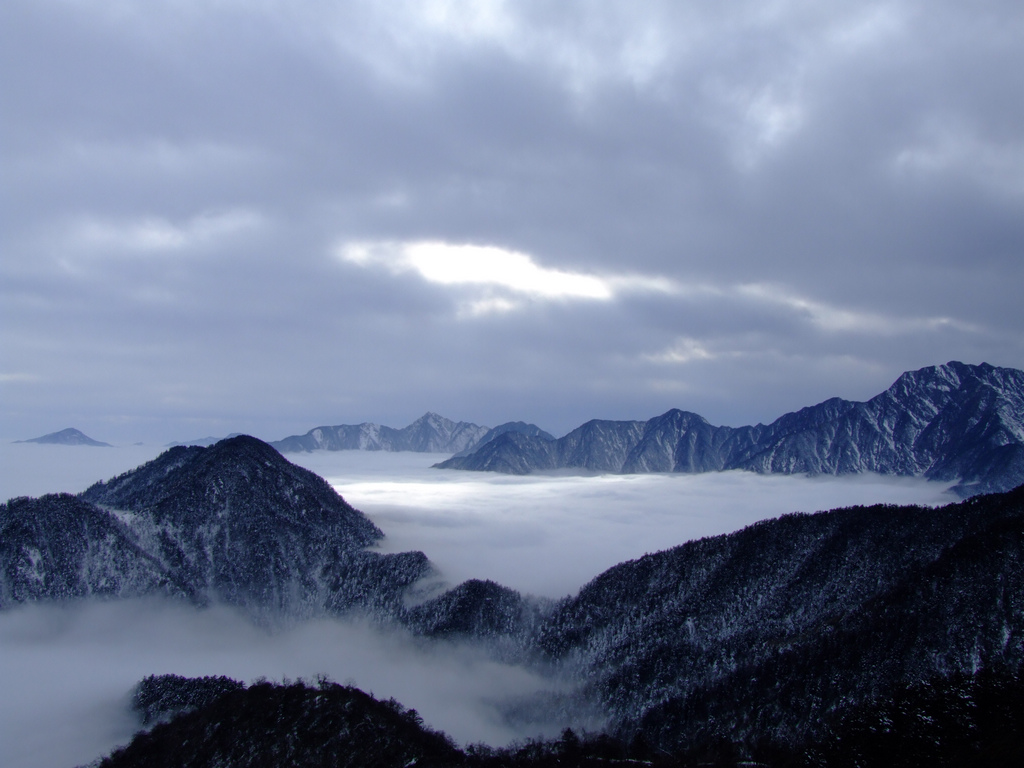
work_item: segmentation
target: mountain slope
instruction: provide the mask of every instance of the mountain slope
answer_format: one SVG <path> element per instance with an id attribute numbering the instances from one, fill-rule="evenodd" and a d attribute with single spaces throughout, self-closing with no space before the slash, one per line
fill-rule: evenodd
<path id="1" fill-rule="evenodd" d="M 616 472 L 699 472 L 732 469 L 785 473 L 842 474 L 862 472 L 925 477 L 948 482 L 959 481 L 956 491 L 962 495 L 1007 490 L 1024 481 L 1024 371 L 952 362 L 903 374 L 889 389 L 864 403 L 835 398 L 784 416 L 769 424 L 735 428 L 715 426 L 696 414 L 674 410 L 645 422 L 589 422 L 554 442 L 528 437 L 497 439 L 466 456 L 453 457 L 437 467 L 515 473 L 570 468 Z"/>
<path id="2" fill-rule="evenodd" d="M 0 610 L 21 603 L 42 600 L 64 601 L 92 596 L 111 598 L 158 594 L 175 597 L 188 597 L 190 587 L 161 561 L 141 548 L 132 533 L 116 516 L 69 494 L 54 494 L 35 499 L 15 498 L 0 506 Z"/>
<path id="3" fill-rule="evenodd" d="M 518 722 L 537 722 L 552 714 L 601 712 L 623 743 L 645 743 L 675 755 L 730 743 L 749 756 L 766 743 L 789 750 L 811 741 L 826 742 L 848 716 L 917 686 L 985 674 L 1014 678 L 1024 663 L 1024 487 L 937 508 L 880 506 L 791 515 L 617 565 L 593 579 L 574 597 L 553 603 L 534 600 L 492 582 L 471 580 L 414 607 L 404 602 L 407 589 L 431 570 L 422 552 L 382 555 L 363 549 L 382 534 L 317 476 L 291 464 L 269 445 L 239 436 L 208 448 L 182 447 L 81 494 L 11 500 L 0 507 L 0 609 L 31 601 L 163 595 L 202 605 L 218 599 L 244 607 L 258 617 L 337 615 L 356 609 L 429 638 L 477 639 L 501 658 L 528 663 L 569 685 L 513 705 Z M 672 458 L 703 455 L 715 436 L 697 416 L 680 412 L 638 438 L 645 455 L 665 457 L 663 435 L 684 427 L 695 439 L 673 450 Z M 594 445 L 615 436 L 623 446 L 637 425 L 593 421 L 560 449 L 581 464 L 592 461 Z M 829 404 L 822 421 L 844 412 L 842 402 Z M 534 439 L 513 430 L 492 441 Z M 750 435 L 722 432 L 738 446 Z M 196 721 L 197 728 L 217 725 L 216 720 Z M 916 423 L 935 422 L 926 412 Z"/>
<path id="4" fill-rule="evenodd" d="M 884 506 L 789 516 L 755 525 L 737 533 L 694 542 L 616 566 L 590 582 L 541 626 L 537 641 L 547 654 L 588 684 L 589 694 L 601 701 L 619 733 L 676 750 L 717 739 L 798 741 L 818 731 L 846 708 L 922 680 L 981 670 L 1018 670 L 1024 662 L 1024 487 L 1010 493 L 984 496 L 938 509 Z"/>
<path id="5" fill-rule="evenodd" d="M 425 729 L 417 713 L 392 700 L 381 702 L 357 689 L 322 681 L 314 687 L 306 683 L 245 685 L 227 678 L 183 678 L 172 675 L 146 678 L 137 685 L 134 698 L 136 712 L 152 712 L 140 699 L 165 707 L 161 726 L 137 734 L 130 744 L 117 750 L 98 765 L 111 768 L 151 767 L 172 764 L 178 768 L 229 764 L 235 766 L 272 764 L 354 766 L 464 766 L 468 768 L 606 768 L 611 765 L 681 766 L 702 765 L 754 765 L 786 768 L 831 766 L 852 768 L 1017 766 L 1024 762 L 1024 710 L 1018 705 L 1024 692 L 1024 681 L 1017 674 L 984 674 L 925 680 L 848 710 L 824 738 L 811 738 L 787 745 L 760 743 L 750 748 L 727 741 L 711 742 L 673 753 L 651 747 L 640 738 L 629 742 L 602 734 L 581 734 L 565 729 L 558 740 L 529 740 L 500 750 L 476 745 L 459 751 L 444 734 Z"/>

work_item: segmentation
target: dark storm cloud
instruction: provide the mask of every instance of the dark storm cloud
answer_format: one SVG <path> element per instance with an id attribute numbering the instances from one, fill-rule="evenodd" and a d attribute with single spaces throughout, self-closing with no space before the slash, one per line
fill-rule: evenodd
<path id="1" fill-rule="evenodd" d="M 74 423 L 114 438 L 167 440 L 239 429 L 274 438 L 319 424 L 374 420 L 401 426 L 428 409 L 489 424 L 522 417 L 561 432 L 592 416 L 644 418 L 676 405 L 723 424 L 765 420 L 832 395 L 866 399 L 904 370 L 954 359 L 1024 367 L 1019 286 L 1024 283 L 1024 81 L 1024 14 L 1015 3 L 852 3 L 628 4 L 460 2 L 396 3 L 146 3 L 15 0 L 0 10 L 4 101 L 3 310 L 0 362 L 4 432 L 20 438 Z M 455 283 L 402 261 L 404 249 L 421 242 L 491 247 L 523 255 L 536 275 L 602 282 L 606 296 L 553 295 L 500 280 Z M 390 249 L 391 257 L 358 264 L 338 256 L 354 244 Z"/>

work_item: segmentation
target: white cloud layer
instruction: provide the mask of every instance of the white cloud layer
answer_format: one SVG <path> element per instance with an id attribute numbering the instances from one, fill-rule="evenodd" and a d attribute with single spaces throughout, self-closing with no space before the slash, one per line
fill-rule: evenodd
<path id="1" fill-rule="evenodd" d="M 0 613 L 0 675 L 5 683 L 0 699 L 0 763 L 7 768 L 47 768 L 86 764 L 127 742 L 138 726 L 127 710 L 131 688 L 145 676 L 157 673 L 190 676 L 224 675 L 250 683 L 259 678 L 314 681 L 318 675 L 357 686 L 383 699 L 394 697 L 408 707 L 416 708 L 431 727 L 442 729 L 463 743 L 482 741 L 499 744 L 534 733 L 520 733 L 503 724 L 497 705 L 511 698 L 553 688 L 555 684 L 529 671 L 489 660 L 479 649 L 443 644 L 430 646 L 401 632 L 383 633 L 357 621 L 313 621 L 271 631 L 258 628 L 230 608 L 216 607 L 202 611 L 152 600 L 60 606 L 36 606 Z"/>
<path id="2" fill-rule="evenodd" d="M 528 593 L 557 597 L 576 592 L 583 584 L 612 565 L 697 538 L 728 533 L 758 521 L 794 511 L 810 512 L 849 504 L 894 503 L 942 503 L 952 500 L 943 493 L 947 486 L 912 478 L 767 476 L 741 471 L 695 475 L 532 475 L 523 477 L 428 468 L 448 456 L 406 453 L 380 454 L 346 451 L 293 455 L 291 460 L 326 477 L 345 499 L 368 514 L 386 533 L 385 550 L 392 552 L 421 549 L 453 585 L 469 578 L 487 578 Z"/>

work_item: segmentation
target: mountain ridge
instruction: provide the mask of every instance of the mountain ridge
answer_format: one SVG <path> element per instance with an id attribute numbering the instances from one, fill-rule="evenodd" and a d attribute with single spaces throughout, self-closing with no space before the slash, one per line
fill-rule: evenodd
<path id="1" fill-rule="evenodd" d="M 698 472 L 740 469 L 762 473 L 848 474 L 861 472 L 921 476 L 934 480 L 957 483 L 953 491 L 964 497 L 979 493 L 1009 490 L 1024 481 L 1024 371 L 955 362 L 905 372 L 885 391 L 862 403 L 835 398 L 783 415 L 771 423 L 737 427 L 715 426 L 697 414 L 675 409 L 645 421 L 590 421 L 551 442 L 526 435 L 501 435 L 467 455 L 455 456 L 434 466 L 439 468 L 505 472 L 515 474 L 566 469 L 626 473 L 649 472 Z"/>
<path id="2" fill-rule="evenodd" d="M 468 422 L 456 422 L 433 412 L 428 412 L 404 428 L 398 429 L 369 422 L 353 425 L 322 426 L 313 428 L 303 435 L 293 435 L 269 444 L 282 453 L 299 452 L 351 450 L 384 451 L 403 451 L 458 454 L 470 451 L 504 433 L 518 431 L 537 436 L 553 438 L 535 425 L 522 422 L 510 422 L 491 428 Z"/>

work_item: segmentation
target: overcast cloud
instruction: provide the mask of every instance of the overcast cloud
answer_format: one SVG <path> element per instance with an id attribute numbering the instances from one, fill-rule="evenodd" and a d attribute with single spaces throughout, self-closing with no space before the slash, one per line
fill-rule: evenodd
<path id="1" fill-rule="evenodd" d="M 646 418 L 679 406 L 721 424 L 757 423 L 832 396 L 866 400 L 906 370 L 955 359 L 1024 368 L 1024 8 L 1017 0 L 838 2 L 319 2 L 7 0 L 0 9 L 0 186 L 0 435 L 21 439 L 73 425 L 106 442 L 165 441 L 241 430 L 272 440 L 319 425 L 373 421 L 402 427 L 427 410 L 487 425 L 523 418 L 559 435 L 590 417 Z"/>

